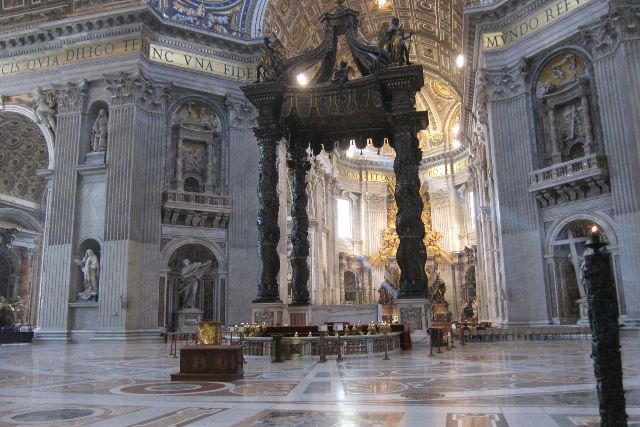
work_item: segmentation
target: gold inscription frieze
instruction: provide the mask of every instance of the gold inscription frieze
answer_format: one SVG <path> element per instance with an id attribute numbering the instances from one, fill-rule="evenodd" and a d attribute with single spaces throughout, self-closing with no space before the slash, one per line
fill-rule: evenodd
<path id="1" fill-rule="evenodd" d="M 339 174 L 341 176 L 346 179 L 352 180 L 355 181 L 361 181 L 361 175 L 360 171 L 342 166 L 337 165 L 336 167 Z"/>
<path id="2" fill-rule="evenodd" d="M 37 56 L 32 56 L 6 61 L 0 62 L 0 76 L 4 77 L 21 74 L 48 70 L 65 65 L 84 61 L 101 59 L 119 56 L 132 53 L 138 53 L 143 51 L 143 45 L 141 37 L 135 37 L 133 38 L 125 38 L 97 43 L 73 46 L 75 47 L 56 51 L 52 51 L 46 54 Z"/>
<path id="3" fill-rule="evenodd" d="M 482 50 L 489 50 L 505 48 L 541 30 L 545 27 L 591 2 L 593 0 L 557 0 L 538 9 L 531 14 L 501 31 L 491 32 L 486 32 L 482 34 Z"/>
<path id="4" fill-rule="evenodd" d="M 252 81 L 256 79 L 255 64 L 246 64 L 235 62 L 225 61 L 188 52 L 172 49 L 151 43 L 148 54 L 151 61 L 178 67 L 234 79 Z"/>
<path id="5" fill-rule="evenodd" d="M 33 55 L 21 57 L 11 60 L 0 61 L 0 77 L 5 77 L 43 71 L 48 71 L 66 65 L 87 61 L 98 60 L 136 53 L 146 56 L 153 62 L 243 81 L 255 81 L 255 64 L 223 60 L 209 56 L 201 55 L 169 48 L 157 44 L 149 43 L 146 39 L 139 37 L 122 38 L 94 43 L 77 45 L 73 47 L 48 52 L 37 56 Z"/>

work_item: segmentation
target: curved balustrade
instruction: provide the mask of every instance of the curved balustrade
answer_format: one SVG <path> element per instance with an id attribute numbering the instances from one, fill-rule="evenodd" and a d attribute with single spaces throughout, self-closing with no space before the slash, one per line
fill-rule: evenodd
<path id="1" fill-rule="evenodd" d="M 388 352 L 392 353 L 400 350 L 400 332 L 393 332 L 387 335 L 359 335 L 339 336 L 324 336 L 324 355 L 329 356 L 337 356 L 338 341 L 344 358 L 356 357 L 382 356 L 385 351 L 385 346 L 388 345 Z M 321 353 L 321 336 L 305 337 L 283 337 L 282 341 L 283 349 L 282 353 L 286 359 L 292 359 L 310 357 L 319 357 Z M 247 337 L 242 340 L 244 344 L 244 353 L 247 358 L 272 358 L 272 337 Z M 237 344 L 240 338 L 233 336 L 233 342 Z M 224 339 L 229 342 L 230 336 Z"/>

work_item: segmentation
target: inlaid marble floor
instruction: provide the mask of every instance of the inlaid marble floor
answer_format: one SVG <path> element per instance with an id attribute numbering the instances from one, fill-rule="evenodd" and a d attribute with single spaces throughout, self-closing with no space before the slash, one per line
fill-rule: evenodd
<path id="1" fill-rule="evenodd" d="M 501 343 L 472 343 L 428 358 L 426 346 L 416 345 L 413 350 L 391 355 L 391 361 L 377 359 L 348 359 L 339 364 L 332 358 L 325 364 L 318 364 L 316 359 L 275 364 L 250 360 L 245 366 L 245 379 L 231 383 L 217 382 L 203 383 L 169 382 L 170 373 L 178 371 L 179 360 L 169 356 L 169 345 L 144 343 L 35 344 L 31 346 L 0 346 L 0 426 L 324 426 L 422 426 L 465 427 L 582 427 L 598 425 L 597 406 L 589 341 L 520 341 Z M 640 344 L 636 339 L 623 341 L 626 396 L 631 425 L 640 426 Z"/>

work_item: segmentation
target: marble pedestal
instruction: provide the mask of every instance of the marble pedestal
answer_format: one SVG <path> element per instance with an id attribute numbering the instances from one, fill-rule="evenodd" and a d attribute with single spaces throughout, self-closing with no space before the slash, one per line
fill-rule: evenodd
<path id="1" fill-rule="evenodd" d="M 588 326 L 590 325 L 588 315 L 588 301 L 584 298 L 580 298 L 580 299 L 576 301 L 578 303 L 579 307 L 580 318 L 577 322 L 577 325 L 584 326 Z"/>
<path id="2" fill-rule="evenodd" d="M 426 336 L 428 328 L 431 328 L 431 303 L 425 299 L 397 299 L 395 303 L 398 309 L 399 317 L 399 323 L 407 325 L 409 329 L 412 339 L 418 338 Z"/>
<path id="3" fill-rule="evenodd" d="M 187 346 L 180 349 L 180 373 L 170 375 L 172 381 L 233 381 L 243 378 L 243 345 L 197 345 L 195 346 Z"/>
<path id="4" fill-rule="evenodd" d="M 310 305 L 289 305 L 287 310 L 289 314 L 289 322 L 290 326 L 304 326 L 308 325 L 311 318 L 311 310 Z"/>
<path id="5" fill-rule="evenodd" d="M 85 155 L 85 165 L 100 165 L 105 164 L 106 155 L 106 151 L 102 151 L 98 152 L 90 152 Z"/>
<path id="6" fill-rule="evenodd" d="M 187 333 L 196 333 L 197 329 L 197 323 L 201 321 L 203 316 L 204 311 L 196 308 L 185 308 L 177 311 L 177 316 L 178 332 Z"/>
<path id="7" fill-rule="evenodd" d="M 254 303 L 250 304 L 252 316 L 252 323 L 269 326 L 283 326 L 283 315 L 285 308 L 285 304 L 279 300 L 279 302 L 261 303 Z"/>
<path id="8" fill-rule="evenodd" d="M 452 318 L 452 314 L 449 310 L 449 303 L 445 302 L 440 303 L 433 303 L 431 307 L 433 323 L 438 324 L 450 326 Z"/>

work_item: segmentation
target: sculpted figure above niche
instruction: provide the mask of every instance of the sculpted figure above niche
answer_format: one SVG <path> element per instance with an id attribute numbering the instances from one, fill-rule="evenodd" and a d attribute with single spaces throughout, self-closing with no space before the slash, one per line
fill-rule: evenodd
<path id="1" fill-rule="evenodd" d="M 175 179 L 178 190 L 192 192 L 204 192 L 215 193 L 220 190 L 221 174 L 220 162 L 221 154 L 220 139 L 221 123 L 218 116 L 210 105 L 199 101 L 190 101 L 182 105 L 177 109 L 173 119 L 173 137 L 176 148 L 175 171 Z"/>
<path id="2" fill-rule="evenodd" d="M 554 164 L 576 159 L 595 152 L 591 108 L 590 84 L 587 64 L 584 58 L 577 53 L 565 52 L 559 54 L 547 63 L 541 71 L 536 84 L 536 96 L 538 100 L 539 132 L 543 145 L 544 159 L 546 165 Z"/>

